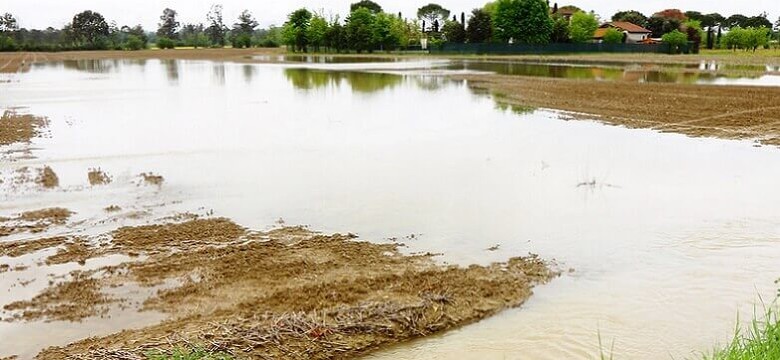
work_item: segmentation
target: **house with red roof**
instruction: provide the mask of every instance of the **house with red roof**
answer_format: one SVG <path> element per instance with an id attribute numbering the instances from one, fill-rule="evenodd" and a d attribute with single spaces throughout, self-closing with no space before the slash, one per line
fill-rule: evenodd
<path id="1" fill-rule="evenodd" d="M 652 32 L 644 27 L 628 22 L 622 22 L 617 21 L 613 22 L 608 22 L 602 25 L 594 34 L 594 40 L 597 42 L 601 42 L 607 30 L 611 28 L 616 29 L 624 33 L 624 43 L 646 43 L 650 40 Z"/>

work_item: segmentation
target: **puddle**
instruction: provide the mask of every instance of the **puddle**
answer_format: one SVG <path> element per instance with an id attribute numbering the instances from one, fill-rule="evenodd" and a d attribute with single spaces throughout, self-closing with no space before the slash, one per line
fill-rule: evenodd
<path id="1" fill-rule="evenodd" d="M 250 228 L 263 229 L 280 219 L 327 232 L 354 232 L 369 240 L 408 238 L 409 252 L 443 253 L 442 261 L 459 264 L 486 263 L 533 252 L 576 271 L 540 289 L 524 307 L 444 335 L 375 354 L 373 358 L 555 359 L 598 355 L 598 333 L 609 344 L 614 338 L 616 357 L 636 359 L 679 358 L 730 340 L 737 312 L 749 314 L 759 294 L 770 299 L 776 292 L 777 260 L 780 256 L 780 165 L 780 150 L 771 147 L 755 148 L 748 142 L 702 139 L 560 119 L 556 112 L 527 110 L 518 113 L 498 108 L 492 98 L 471 92 L 463 83 L 399 72 L 394 74 L 255 64 L 149 60 L 143 63 L 115 62 L 107 71 L 103 65 L 72 67 L 59 63 L 37 65 L 14 82 L 0 84 L 0 108 L 25 105 L 30 113 L 50 118 L 50 137 L 33 141 L 35 158 L 0 164 L 5 169 L 48 164 L 58 173 L 63 191 L 4 194 L 0 210 L 9 213 L 55 205 L 73 210 L 93 224 L 106 206 L 117 205 L 130 211 L 133 203 L 166 204 L 164 210 L 205 208 Z M 48 340 L 53 344 L 116 330 L 118 323 L 91 321 L 80 324 L 0 324 L 0 337 L 25 348 Z M 166 177 L 162 187 L 138 187 L 131 182 L 136 175 L 150 171 Z M 115 178 L 109 186 L 89 188 L 87 170 L 98 167 Z M 147 320 L 141 313 L 122 325 L 136 326 Z M 16 353 L 4 346 L 0 355 Z M 359 67 L 363 64 L 324 64 Z M 10 295 L 0 294 L 0 304 Z"/>

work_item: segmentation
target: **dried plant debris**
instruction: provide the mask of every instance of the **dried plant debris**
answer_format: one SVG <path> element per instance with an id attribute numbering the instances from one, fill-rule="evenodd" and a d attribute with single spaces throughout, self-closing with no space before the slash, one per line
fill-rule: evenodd
<path id="1" fill-rule="evenodd" d="M 111 253 L 131 255 L 146 254 L 144 258 L 80 274 L 71 281 L 53 286 L 31 300 L 10 304 L 5 310 L 16 312 L 16 319 L 75 320 L 103 314 L 108 304 L 124 300 L 105 297 L 101 290 L 114 284 L 135 283 L 150 287 L 173 281 L 174 286 L 157 291 L 143 301 L 141 310 L 157 310 L 170 315 L 170 320 L 158 325 L 85 340 L 60 348 L 49 348 L 39 355 L 40 359 L 77 359 L 81 358 L 130 359 L 146 354 L 149 350 L 172 351 L 177 344 L 198 344 L 210 351 L 227 353 L 242 358 L 330 359 L 361 355 L 378 347 L 432 334 L 474 322 L 508 308 L 520 305 L 530 296 L 532 288 L 557 276 L 544 261 L 532 255 L 486 266 L 457 267 L 437 265 L 429 255 L 409 256 L 401 254 L 396 244 L 378 244 L 356 241 L 354 235 L 323 235 L 300 227 L 278 229 L 266 232 L 250 232 L 227 219 L 196 219 L 187 222 L 122 228 L 111 233 L 110 245 L 98 247 L 79 239 L 70 239 L 46 262 L 79 261 Z"/>
<path id="2" fill-rule="evenodd" d="M 39 170 L 38 176 L 35 180 L 36 183 L 48 189 L 54 188 L 59 186 L 59 179 L 56 173 L 52 169 L 52 168 L 48 166 L 44 166 L 43 168 Z"/>
<path id="3" fill-rule="evenodd" d="M 45 117 L 40 117 L 28 114 L 21 114 L 13 110 L 5 110 L 0 118 L 0 146 L 8 145 L 16 143 L 29 143 L 32 138 L 42 135 L 42 129 L 48 126 L 48 121 Z"/>
<path id="4" fill-rule="evenodd" d="M 93 186 L 106 185 L 112 183 L 112 178 L 106 173 L 99 168 L 95 169 L 90 169 L 88 172 L 88 178 L 89 184 Z"/>

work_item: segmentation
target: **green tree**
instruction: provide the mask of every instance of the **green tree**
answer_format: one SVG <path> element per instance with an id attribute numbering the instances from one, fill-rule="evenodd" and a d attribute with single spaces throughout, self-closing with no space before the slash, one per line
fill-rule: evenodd
<path id="1" fill-rule="evenodd" d="M 620 11 L 612 16 L 612 21 L 629 22 L 643 27 L 647 26 L 648 19 L 645 15 L 638 11 L 634 10 L 629 10 L 627 11 Z"/>
<path id="2" fill-rule="evenodd" d="M 401 21 L 396 16 L 383 13 L 378 13 L 375 17 L 372 26 L 372 43 L 376 44 L 382 50 L 390 50 L 398 47 L 400 40 L 398 32 L 394 31 L 394 24 Z"/>
<path id="3" fill-rule="evenodd" d="M 140 38 L 137 36 L 133 35 L 129 35 L 126 40 L 123 47 L 127 50 L 131 50 L 134 51 L 143 49 L 146 47 L 144 41 Z"/>
<path id="4" fill-rule="evenodd" d="M 432 28 L 437 24 L 441 23 L 447 19 L 448 19 L 450 15 L 450 11 L 444 8 L 438 4 L 431 3 L 418 9 L 417 14 L 418 19 L 425 21 Z"/>
<path id="5" fill-rule="evenodd" d="M 11 32 L 17 31 L 19 29 L 17 19 L 10 13 L 6 13 L 0 16 L 0 33 Z"/>
<path id="6" fill-rule="evenodd" d="M 174 49 L 175 47 L 175 42 L 171 39 L 163 37 L 159 37 L 157 41 L 157 47 L 160 49 Z"/>
<path id="7" fill-rule="evenodd" d="M 464 27 L 460 22 L 451 20 L 445 22 L 443 29 L 443 33 L 445 37 L 446 41 L 456 43 L 464 43 L 466 40 L 466 31 Z"/>
<path id="8" fill-rule="evenodd" d="M 361 0 L 361 1 L 351 4 L 350 8 L 350 12 L 352 12 L 361 7 L 365 8 L 371 11 L 376 14 L 384 12 L 381 6 L 375 2 L 374 2 L 370 0 Z"/>
<path id="9" fill-rule="evenodd" d="M 288 20 L 283 29 L 283 36 L 285 39 L 285 43 L 294 47 L 294 50 L 306 52 L 308 44 L 307 33 L 313 14 L 305 8 L 302 8 L 295 11 L 288 16 Z"/>
<path id="10" fill-rule="evenodd" d="M 245 10 L 238 16 L 238 22 L 233 25 L 233 30 L 240 33 L 245 34 L 251 35 L 255 30 L 259 24 L 255 19 L 249 10 Z"/>
<path id="11" fill-rule="evenodd" d="M 697 20 L 690 19 L 683 23 L 681 27 L 685 32 L 688 37 L 688 41 L 694 42 L 697 46 L 701 44 L 701 42 L 705 35 L 701 25 L 701 21 Z"/>
<path id="12" fill-rule="evenodd" d="M 343 26 L 337 17 L 331 21 L 331 22 L 325 35 L 325 46 L 338 52 L 340 52 L 347 48 L 346 37 L 345 31 Z"/>
<path id="13" fill-rule="evenodd" d="M 598 28 L 599 24 L 594 14 L 591 14 L 583 12 L 577 12 L 571 17 L 570 34 L 571 40 L 576 43 L 583 43 L 591 41 L 595 32 Z"/>
<path id="14" fill-rule="evenodd" d="M 551 42 L 556 43 L 564 43 L 569 42 L 570 38 L 570 25 L 569 21 L 565 18 L 561 16 L 553 16 L 553 29 L 551 35 Z"/>
<path id="15" fill-rule="evenodd" d="M 770 31 L 767 27 L 762 26 L 757 28 L 749 28 L 746 38 L 745 45 L 745 49 L 750 49 L 754 52 L 760 47 L 768 46 Z"/>
<path id="16" fill-rule="evenodd" d="M 498 0 L 493 18 L 494 32 L 496 39 L 503 42 L 507 42 L 513 40 L 518 43 L 535 44 L 545 44 L 549 42 L 553 26 L 553 21 L 550 15 L 550 9 L 545 0 Z"/>
<path id="17" fill-rule="evenodd" d="M 768 15 L 765 13 L 757 16 L 750 17 L 744 24 L 746 27 L 759 28 L 764 27 L 771 30 L 773 24 L 768 19 Z"/>
<path id="18" fill-rule="evenodd" d="M 614 28 L 608 28 L 605 32 L 604 36 L 603 37 L 603 42 L 606 43 L 611 44 L 615 44 L 622 43 L 624 38 L 624 33 Z"/>
<path id="19" fill-rule="evenodd" d="M 315 51 L 319 51 L 321 46 L 325 45 L 325 40 L 328 30 L 329 25 L 326 19 L 322 15 L 316 14 L 312 16 L 306 35 L 308 43 L 315 48 Z"/>
<path id="20" fill-rule="evenodd" d="M 718 13 L 712 13 L 704 15 L 701 21 L 702 26 L 708 28 L 712 27 L 719 26 L 724 23 L 726 19 L 721 15 Z"/>
<path id="21" fill-rule="evenodd" d="M 726 19 L 725 22 L 724 26 L 730 29 L 733 27 L 738 27 L 742 28 L 747 27 L 747 23 L 749 19 L 748 17 L 740 14 L 734 14 Z"/>
<path id="22" fill-rule="evenodd" d="M 197 48 L 204 48 L 209 46 L 209 41 L 208 37 L 205 33 L 205 27 L 201 24 L 187 24 L 182 27 L 179 36 L 185 46 L 191 46 Z"/>
<path id="23" fill-rule="evenodd" d="M 680 53 L 681 47 L 686 45 L 688 41 L 688 35 L 678 30 L 674 30 L 668 33 L 667 33 L 662 36 L 662 41 L 670 46 L 670 51 L 673 53 Z"/>
<path id="24" fill-rule="evenodd" d="M 233 30 L 231 34 L 231 40 L 233 48 L 241 48 L 245 47 L 248 48 L 252 46 L 252 36 L 256 28 L 259 24 L 248 10 L 244 10 L 238 17 L 238 22 L 233 24 Z"/>
<path id="25" fill-rule="evenodd" d="M 75 15 L 71 24 L 71 29 L 74 36 L 79 42 L 84 44 L 91 48 L 105 48 L 106 44 L 103 44 L 109 35 L 109 27 L 103 16 L 99 13 L 88 10 Z"/>
<path id="26" fill-rule="evenodd" d="M 157 36 L 170 39 L 178 39 L 178 31 L 180 24 L 176 19 L 177 15 L 176 11 L 169 8 L 165 8 L 160 18 L 160 22 L 158 25 Z"/>
<path id="27" fill-rule="evenodd" d="M 374 46 L 373 40 L 374 36 L 373 31 L 374 27 L 375 15 L 372 11 L 361 7 L 352 12 L 346 20 L 346 24 L 345 28 L 347 42 L 351 48 L 359 53 L 373 50 Z"/>
<path id="28" fill-rule="evenodd" d="M 482 43 L 489 42 L 493 36 L 493 27 L 491 14 L 483 9 L 472 9 L 472 15 L 468 22 L 466 33 L 467 41 L 470 43 Z"/>
<path id="29" fill-rule="evenodd" d="M 223 21 L 223 6 L 215 3 L 210 9 L 206 17 L 209 25 L 206 29 L 206 33 L 208 36 L 212 46 L 224 47 L 226 43 L 227 28 Z"/>

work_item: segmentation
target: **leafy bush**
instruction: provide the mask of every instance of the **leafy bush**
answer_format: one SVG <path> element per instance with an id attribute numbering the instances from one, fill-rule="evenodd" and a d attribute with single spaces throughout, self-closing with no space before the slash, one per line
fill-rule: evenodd
<path id="1" fill-rule="evenodd" d="M 14 39 L 10 37 L 0 35 L 0 51 L 14 51 L 18 50 L 18 48 L 15 43 Z"/>
<path id="2" fill-rule="evenodd" d="M 679 53 L 682 47 L 686 45 L 688 41 L 688 35 L 678 30 L 674 30 L 674 31 L 667 33 L 662 36 L 662 41 L 670 45 L 670 51 L 673 53 Z"/>
<path id="3" fill-rule="evenodd" d="M 246 34 L 241 34 L 233 37 L 231 42 L 233 47 L 236 48 L 250 48 L 252 45 L 252 39 L 250 35 Z"/>
<path id="4" fill-rule="evenodd" d="M 608 28 L 610 29 L 607 29 L 603 37 L 603 42 L 606 43 L 611 44 L 615 44 L 622 43 L 624 38 L 624 33 L 618 30 L 613 28 Z"/>
<path id="5" fill-rule="evenodd" d="M 574 14 L 571 19 L 570 28 L 570 36 L 572 41 L 576 43 L 584 43 L 592 40 L 594 34 L 598 28 L 599 24 L 594 14 L 590 14 L 581 11 Z"/>
<path id="6" fill-rule="evenodd" d="M 173 40 L 166 38 L 159 38 L 157 42 L 157 47 L 160 49 L 174 49 L 175 47 L 175 43 Z"/>
<path id="7" fill-rule="evenodd" d="M 126 40 L 124 44 L 124 49 L 134 51 L 141 50 L 145 48 L 145 45 L 142 39 L 134 35 L 129 35 Z"/>

